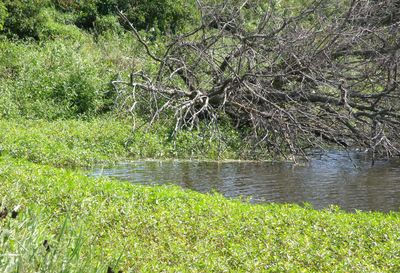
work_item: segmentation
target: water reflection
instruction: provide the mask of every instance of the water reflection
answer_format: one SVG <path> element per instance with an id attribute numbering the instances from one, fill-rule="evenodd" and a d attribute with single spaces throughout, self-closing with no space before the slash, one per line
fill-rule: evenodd
<path id="1" fill-rule="evenodd" d="M 175 184 L 201 192 L 209 192 L 215 190 L 229 197 L 244 197 L 255 203 L 271 202 L 288 203 L 300 203 L 308 202 L 318 209 L 325 208 L 332 204 L 338 205 L 344 209 L 351 211 L 355 209 L 383 211 L 400 210 L 400 160 L 378 161 L 373 167 L 363 154 L 351 154 L 336 152 L 320 156 L 303 165 L 295 165 L 287 163 L 245 162 L 227 162 L 223 163 L 207 162 L 147 161 L 122 164 L 109 168 L 95 168 L 91 174 L 95 176 L 103 175 L 142 184 Z"/>

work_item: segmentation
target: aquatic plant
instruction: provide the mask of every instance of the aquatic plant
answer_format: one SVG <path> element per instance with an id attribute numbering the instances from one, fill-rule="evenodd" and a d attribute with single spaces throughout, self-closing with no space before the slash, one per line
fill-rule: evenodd
<path id="1" fill-rule="evenodd" d="M 88 178 L 84 173 L 35 164 L 2 156 L 0 160 L 0 192 L 2 207 L 10 208 L 6 218 L 0 219 L 0 272 L 87 272 L 105 272 L 109 268 L 115 272 L 215 272 L 398 272 L 400 268 L 400 213 L 394 212 L 388 214 L 360 212 L 351 214 L 334 207 L 321 211 L 296 205 L 282 204 L 253 205 L 237 200 L 229 200 L 218 194 L 203 194 L 181 189 L 175 186 L 143 186 L 105 179 Z M 10 212 L 18 204 L 22 209 L 16 218 L 10 217 Z"/>

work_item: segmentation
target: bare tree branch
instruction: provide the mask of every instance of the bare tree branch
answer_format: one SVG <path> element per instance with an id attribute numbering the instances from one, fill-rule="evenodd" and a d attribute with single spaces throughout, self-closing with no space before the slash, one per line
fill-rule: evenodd
<path id="1" fill-rule="evenodd" d="M 262 12 L 248 0 L 236 5 L 231 0 L 227 0 L 219 5 L 210 5 L 197 1 L 202 16 L 200 24 L 187 33 L 171 37 L 162 58 L 155 56 L 121 11 L 120 16 L 131 28 L 138 41 L 144 46 L 146 53 L 160 66 L 156 76 L 147 76 L 143 73 L 133 73 L 131 82 L 114 81 L 116 89 L 126 86 L 153 95 L 159 106 L 153 111 L 152 122 L 164 111 L 174 110 L 176 119 L 176 131 L 185 128 L 192 128 L 202 120 L 216 124 L 221 117 L 227 115 L 237 127 L 252 129 L 247 139 L 253 139 L 255 145 L 265 145 L 271 153 L 282 155 L 293 154 L 304 154 L 304 148 L 324 147 L 328 142 L 344 147 L 360 147 L 368 149 L 374 154 L 400 155 L 400 91 L 398 77 L 398 65 L 400 61 L 400 12 L 398 1 L 392 0 L 379 1 L 365 0 L 339 1 L 340 5 L 336 7 L 329 0 L 319 0 L 299 11 L 286 13 L 269 1 Z M 139 99 L 126 96 L 134 107 Z"/>

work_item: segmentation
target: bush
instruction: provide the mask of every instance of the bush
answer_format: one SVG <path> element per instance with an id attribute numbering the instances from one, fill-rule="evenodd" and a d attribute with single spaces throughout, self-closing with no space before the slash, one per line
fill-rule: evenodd
<path id="1" fill-rule="evenodd" d="M 78 2 L 67 0 L 53 0 L 53 5 L 59 10 L 66 12 L 74 12 L 77 16 L 76 24 L 81 28 L 86 29 L 95 29 L 101 23 L 107 27 L 115 28 L 117 19 L 115 16 L 117 8 L 124 11 L 131 22 L 140 30 L 147 30 L 155 28 L 162 33 L 169 31 L 175 32 L 184 27 L 185 24 L 191 21 L 196 13 L 194 8 L 195 6 L 195 1 L 187 1 L 181 0 L 177 1 L 167 0 L 151 0 L 143 1 L 121 0 L 87 0 Z M 106 16 L 105 19 L 101 17 Z"/>
<path id="2" fill-rule="evenodd" d="M 78 41 L 84 40 L 85 34 L 71 22 L 67 22 L 71 19 L 63 13 L 60 13 L 55 10 L 50 8 L 46 8 L 41 11 L 39 16 L 43 19 L 43 23 L 38 30 L 39 38 L 41 40 L 55 39 L 57 38 L 70 39 Z"/>
<path id="3" fill-rule="evenodd" d="M 5 53 L 0 56 L 0 98 L 0 115 L 7 117 L 18 115 L 33 118 L 44 118 L 48 119 L 63 118 L 68 118 L 80 116 L 89 117 L 102 112 L 109 108 L 108 94 L 111 90 L 108 84 L 114 75 L 112 64 L 103 60 L 100 51 L 92 42 L 88 41 L 82 44 L 71 41 L 63 40 L 59 41 L 51 41 L 38 45 L 26 43 L 14 43 L 7 41 L 0 41 L 0 50 Z"/>
<path id="4" fill-rule="evenodd" d="M 197 12 L 195 8 L 195 1 L 177 0 L 179 1 L 165 0 L 149 0 L 137 5 L 130 4 L 128 9 L 126 10 L 126 14 L 129 20 L 139 29 L 149 30 L 154 28 L 162 33 L 169 32 L 175 33 L 184 28 L 186 24 L 191 24 L 193 20 L 195 20 Z"/>
<path id="5" fill-rule="evenodd" d="M 11 35 L 15 35 L 20 38 L 27 38 L 29 37 L 37 39 L 39 38 L 39 30 L 44 23 L 44 18 L 40 16 L 40 12 L 42 8 L 46 6 L 47 2 L 46 0 L 5 0 L 2 5 L 3 12 L 4 14 L 4 7 L 6 8 L 8 15 L 5 20 L 4 25 L 4 30 L 7 34 Z"/>
<path id="6" fill-rule="evenodd" d="M 140 30 L 147 30 L 154 29 L 153 37 L 159 33 L 176 32 L 191 24 L 196 17 L 195 1 L 187 1 L 181 0 L 177 1 L 167 0 L 158 1 L 153 0 L 143 1 L 121 0 L 84 0 L 80 1 L 64 0 L 0 0 L 0 32 L 4 28 L 3 32 L 7 33 L 10 37 L 14 36 L 20 38 L 33 38 L 37 40 L 42 40 L 50 37 L 66 35 L 68 37 L 74 37 L 77 31 L 67 25 L 72 23 L 81 29 L 95 31 L 97 35 L 107 31 L 120 33 L 122 29 L 116 13 L 117 8 L 124 11 L 131 22 Z M 58 20 L 69 16 L 68 22 Z"/>
<path id="7" fill-rule="evenodd" d="M 109 15 L 105 16 L 97 17 L 96 21 L 94 23 L 94 29 L 97 35 L 100 35 L 109 32 L 117 34 L 122 34 L 123 30 L 121 26 L 118 21 L 117 17 L 112 15 Z"/>

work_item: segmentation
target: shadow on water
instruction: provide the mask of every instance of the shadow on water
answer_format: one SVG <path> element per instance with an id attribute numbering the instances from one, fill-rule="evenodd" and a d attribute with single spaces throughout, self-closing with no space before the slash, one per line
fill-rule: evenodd
<path id="1" fill-rule="evenodd" d="M 141 184 L 174 184 L 204 193 L 215 190 L 227 197 L 239 197 L 250 198 L 250 202 L 255 203 L 275 202 L 280 203 L 310 203 L 319 210 L 335 204 L 348 211 L 360 210 L 375 211 L 398 211 L 400 207 L 400 160 L 396 159 L 385 161 L 377 161 L 373 167 L 365 154 L 357 153 L 332 152 L 314 157 L 310 162 L 297 165 L 285 163 L 247 162 L 195 162 L 163 161 L 146 161 L 121 164 L 108 168 L 98 167 L 92 170 L 92 176 L 106 176 Z"/>

